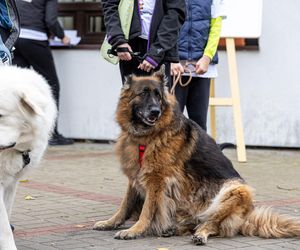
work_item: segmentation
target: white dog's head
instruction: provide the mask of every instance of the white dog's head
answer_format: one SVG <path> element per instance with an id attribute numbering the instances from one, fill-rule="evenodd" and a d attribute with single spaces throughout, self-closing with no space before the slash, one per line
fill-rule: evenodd
<path id="1" fill-rule="evenodd" d="M 48 140 L 49 134 L 52 130 L 56 115 L 56 106 L 49 87 L 46 81 L 42 77 L 32 70 L 22 69 L 15 67 L 0 67 L 0 148 L 0 152 L 11 147 L 15 147 L 21 150 L 27 150 L 36 138 L 40 136 L 40 139 Z"/>

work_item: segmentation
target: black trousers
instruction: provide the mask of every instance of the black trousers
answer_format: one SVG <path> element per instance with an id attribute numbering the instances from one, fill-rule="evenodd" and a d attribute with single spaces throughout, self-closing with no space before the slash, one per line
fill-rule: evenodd
<path id="1" fill-rule="evenodd" d="M 134 74 L 138 76 L 146 76 L 151 74 L 153 72 L 148 72 L 138 69 L 138 67 L 141 62 L 140 62 L 135 58 L 131 59 L 133 60 L 128 61 L 124 61 L 120 60 L 119 66 L 123 84 L 125 80 L 125 76 L 127 76 L 131 74 Z M 143 57 L 146 53 L 147 51 L 148 41 L 144 39 L 140 38 L 136 38 L 129 41 L 129 45 L 131 46 L 133 52 L 140 52 L 140 56 Z M 169 80 L 169 84 L 170 82 L 170 63 L 166 62 L 164 62 L 166 75 Z M 154 70 L 159 70 L 160 66 L 159 64 L 159 66 Z"/>
<path id="2" fill-rule="evenodd" d="M 185 107 L 186 107 L 189 118 L 196 122 L 202 129 L 207 130 L 207 117 L 209 101 L 210 85 L 210 78 L 193 77 L 191 81 L 188 86 L 182 87 L 178 83 L 175 90 L 175 94 L 181 110 L 183 112 Z M 187 81 L 189 77 L 183 75 L 182 79 L 183 83 Z"/>
<path id="3" fill-rule="evenodd" d="M 49 45 L 48 41 L 41 41 L 26 39 L 19 38 L 15 46 L 16 50 L 14 51 L 14 55 L 13 64 L 14 64 L 20 67 L 29 68 L 31 67 L 45 78 L 48 82 L 52 90 L 58 108 L 59 105 L 59 99 L 60 87 L 58 77 L 56 71 L 53 57 Z"/>

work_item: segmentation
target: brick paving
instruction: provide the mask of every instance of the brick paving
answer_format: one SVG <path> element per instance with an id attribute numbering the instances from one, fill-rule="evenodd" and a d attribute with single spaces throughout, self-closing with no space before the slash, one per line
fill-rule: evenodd
<path id="1" fill-rule="evenodd" d="M 15 225 L 16 229 L 14 234 L 17 246 L 19 250 L 35 249 L 39 250 L 70 249 L 108 249 L 153 250 L 161 248 L 166 248 L 170 250 L 215 249 L 241 249 L 245 250 L 268 249 L 300 249 L 300 239 L 261 239 L 256 237 L 210 238 L 207 246 L 195 246 L 190 242 L 190 236 L 165 238 L 149 237 L 128 241 L 115 240 L 113 237 L 116 231 L 96 231 L 90 230 L 95 221 L 109 218 L 116 211 L 126 189 L 127 181 L 121 172 L 111 144 L 83 143 L 76 143 L 75 145 L 60 147 L 50 147 L 40 167 L 29 176 L 29 181 L 20 183 L 14 206 L 11 222 Z M 235 151 L 226 149 L 225 154 L 233 161 L 235 166 L 246 180 L 250 184 L 256 189 L 256 203 L 260 205 L 271 205 L 283 213 L 291 214 L 300 217 L 300 151 L 256 150 L 247 150 L 248 158 L 248 163 L 237 163 Z M 27 195 L 32 196 L 33 200 L 24 200 Z M 128 227 L 132 223 L 128 222 L 124 227 Z"/>

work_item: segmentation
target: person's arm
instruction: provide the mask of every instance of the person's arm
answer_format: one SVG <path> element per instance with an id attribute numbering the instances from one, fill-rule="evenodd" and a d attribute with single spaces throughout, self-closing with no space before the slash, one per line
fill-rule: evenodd
<path id="1" fill-rule="evenodd" d="M 126 39 L 122 29 L 118 8 L 119 6 L 120 0 L 102 0 L 102 9 L 104 13 L 104 21 L 106 29 L 106 33 L 108 40 L 112 47 L 114 49 L 118 47 L 123 48 L 128 48 L 129 51 L 133 51 L 132 50 Z M 127 61 L 132 59 L 130 53 L 126 52 L 118 52 L 118 56 L 120 60 L 125 60 Z"/>
<path id="2" fill-rule="evenodd" d="M 146 60 L 154 66 L 156 67 L 158 65 L 164 60 L 165 52 L 175 47 L 176 45 L 180 27 L 184 23 L 185 17 L 185 0 L 166 0 L 166 13 L 162 20 L 157 32 L 157 37 L 155 41 L 150 45 L 150 48 L 146 55 Z"/>
<path id="3" fill-rule="evenodd" d="M 45 20 L 47 27 L 51 33 L 52 33 L 59 38 L 62 39 L 65 37 L 64 31 L 59 22 L 58 21 L 57 0 L 49 0 L 46 2 L 45 11 Z"/>
<path id="4" fill-rule="evenodd" d="M 213 18 L 211 19 L 210 30 L 207 44 L 204 51 L 204 55 L 209 57 L 212 61 L 212 59 L 216 53 L 220 38 L 221 31 L 222 25 L 222 17 L 216 17 L 218 18 Z"/>
<path id="5" fill-rule="evenodd" d="M 217 50 L 217 49 L 219 42 L 221 32 L 222 24 L 222 17 L 220 16 L 221 17 L 213 18 L 211 19 L 210 30 L 207 44 L 205 48 L 203 56 L 200 58 L 196 64 L 195 72 L 198 74 L 203 74 L 207 72 L 208 68 L 209 65 Z"/>
<path id="6" fill-rule="evenodd" d="M 102 7 L 104 14 L 104 21 L 106 29 L 106 33 L 108 38 L 108 42 L 112 45 L 113 49 L 120 45 L 128 42 L 125 38 L 125 36 L 122 30 L 119 14 L 118 9 L 119 4 L 120 0 L 102 0 Z"/>

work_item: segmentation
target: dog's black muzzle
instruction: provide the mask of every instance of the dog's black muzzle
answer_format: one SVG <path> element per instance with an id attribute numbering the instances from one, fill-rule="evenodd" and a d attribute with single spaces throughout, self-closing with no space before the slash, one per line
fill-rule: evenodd
<path id="1" fill-rule="evenodd" d="M 150 110 L 148 117 L 148 119 L 155 121 L 160 117 L 161 111 L 159 107 L 152 107 Z"/>
<path id="2" fill-rule="evenodd" d="M 151 107 L 149 111 L 143 113 L 142 111 L 140 116 L 144 124 L 145 124 L 149 126 L 154 126 L 157 121 L 159 118 L 161 114 L 161 109 L 158 107 L 155 106 Z"/>

